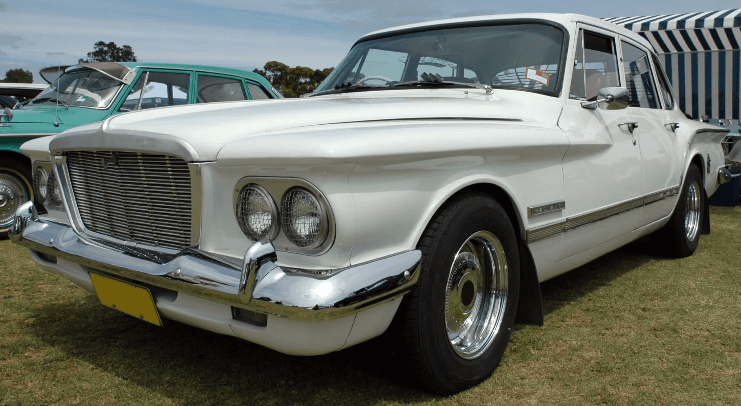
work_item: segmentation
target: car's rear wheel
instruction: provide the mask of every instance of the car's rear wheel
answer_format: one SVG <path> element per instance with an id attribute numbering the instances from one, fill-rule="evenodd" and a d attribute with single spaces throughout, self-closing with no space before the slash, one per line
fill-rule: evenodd
<path id="1" fill-rule="evenodd" d="M 515 234 L 506 213 L 498 203 L 485 194 L 471 194 L 453 200 L 433 218 L 418 245 L 422 253 L 422 270 L 419 282 L 406 297 L 394 323 L 403 341 L 404 358 L 413 375 L 428 390 L 446 395 L 455 393 L 482 382 L 493 372 L 500 362 L 509 340 L 515 316 L 519 290 L 519 261 Z"/>
<path id="2" fill-rule="evenodd" d="M 698 246 L 703 221 L 705 201 L 703 197 L 702 177 L 698 168 L 694 165 L 689 166 L 683 187 L 673 214 L 666 225 L 652 236 L 652 240 L 656 240 L 664 253 L 671 256 L 680 258 L 692 255 Z"/>
<path id="3" fill-rule="evenodd" d="M 16 210 L 22 204 L 32 199 L 32 192 L 30 168 L 28 168 L 20 162 L 12 158 L 4 158 L 0 164 L 0 239 L 6 238 Z"/>

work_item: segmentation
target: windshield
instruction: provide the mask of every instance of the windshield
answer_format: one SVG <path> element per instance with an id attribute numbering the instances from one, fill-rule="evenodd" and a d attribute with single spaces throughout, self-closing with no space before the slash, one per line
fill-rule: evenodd
<path id="1" fill-rule="evenodd" d="M 564 38 L 564 31 L 553 26 L 537 23 L 502 24 L 442 29 L 398 35 L 361 42 L 355 46 L 341 63 L 319 87 L 316 92 L 359 84 L 371 87 L 386 88 L 398 83 L 420 80 L 423 73 L 440 75 L 444 81 L 490 85 L 494 87 L 527 90 L 555 94 L 560 90 L 562 54 Z"/>
<path id="2" fill-rule="evenodd" d="M 78 69 L 63 73 L 55 82 L 36 97 L 30 104 L 56 104 L 58 96 L 60 104 L 64 104 L 68 106 L 73 106 L 97 108 L 107 108 L 116 94 L 122 83 L 104 74 L 92 69 Z"/>

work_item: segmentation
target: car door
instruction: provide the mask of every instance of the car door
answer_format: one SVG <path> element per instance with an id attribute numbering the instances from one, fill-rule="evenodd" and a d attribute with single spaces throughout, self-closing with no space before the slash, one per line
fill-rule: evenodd
<path id="1" fill-rule="evenodd" d="M 614 33 L 589 26 L 580 26 L 576 47 L 570 93 L 558 124 L 568 136 L 571 144 L 564 157 L 563 165 L 565 192 L 565 208 L 563 214 L 566 218 L 565 230 L 561 260 L 633 231 L 638 220 L 638 209 L 642 204 L 643 178 L 641 152 L 634 135 L 627 124 L 633 121 L 630 110 L 587 109 L 582 106 L 583 102 L 596 100 L 600 88 L 624 86 L 617 55 L 617 37 Z"/>
<path id="2" fill-rule="evenodd" d="M 626 84 L 631 96 L 630 112 L 637 125 L 634 134 L 640 146 L 643 170 L 643 192 L 645 205 L 641 208 L 637 228 L 646 225 L 665 217 L 672 211 L 679 189 L 680 175 L 678 170 L 677 137 L 672 128 L 669 112 L 666 108 L 673 109 L 673 100 L 666 84 L 657 80 L 656 69 L 660 67 L 651 61 L 650 52 L 639 44 L 625 38 L 621 38 L 622 61 Z M 666 104 L 671 100 L 671 105 Z"/>

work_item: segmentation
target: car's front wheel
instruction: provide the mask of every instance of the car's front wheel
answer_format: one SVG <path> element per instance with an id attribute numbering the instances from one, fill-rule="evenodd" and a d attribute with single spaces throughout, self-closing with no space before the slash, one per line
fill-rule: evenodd
<path id="1" fill-rule="evenodd" d="M 10 158 L 3 158 L 3 162 L 0 165 L 0 239 L 6 238 L 17 207 L 32 199 L 32 193 L 30 168 L 14 159 Z"/>
<path id="2" fill-rule="evenodd" d="M 434 217 L 417 246 L 423 253 L 420 281 L 407 296 L 395 322 L 402 339 L 405 359 L 412 373 L 427 390 L 446 395 L 455 393 L 484 381 L 499 364 L 509 340 L 515 316 L 519 290 L 519 260 L 515 233 L 506 213 L 496 201 L 484 194 L 471 194 L 453 200 Z"/>

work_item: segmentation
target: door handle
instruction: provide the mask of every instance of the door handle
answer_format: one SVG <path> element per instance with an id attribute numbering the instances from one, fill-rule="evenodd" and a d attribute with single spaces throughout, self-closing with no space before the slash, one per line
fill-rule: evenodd
<path id="1" fill-rule="evenodd" d="M 635 128 L 638 128 L 638 123 L 636 122 L 628 122 L 624 123 L 618 124 L 619 127 L 626 126 L 630 132 L 632 134 Z"/>
<path id="2" fill-rule="evenodd" d="M 680 127 L 679 123 L 677 122 L 669 122 L 671 123 L 666 123 L 665 126 L 673 132 L 676 132 L 676 129 Z"/>

